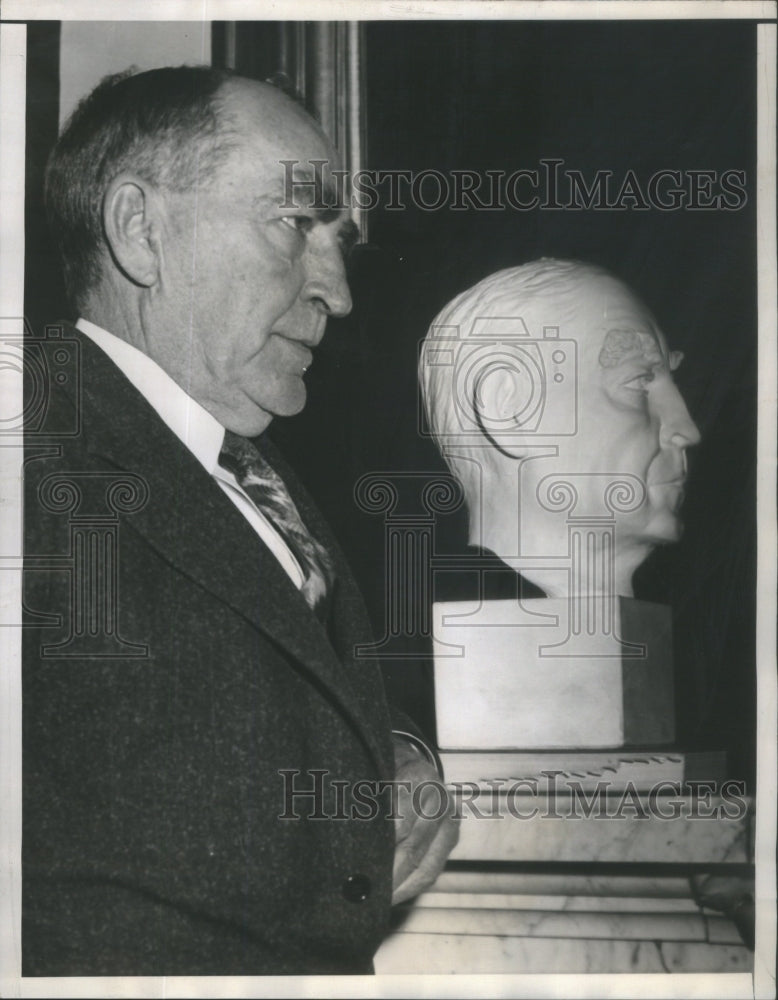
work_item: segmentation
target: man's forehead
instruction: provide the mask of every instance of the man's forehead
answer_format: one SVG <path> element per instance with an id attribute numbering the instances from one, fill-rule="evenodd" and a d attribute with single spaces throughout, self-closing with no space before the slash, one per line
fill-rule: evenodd
<path id="1" fill-rule="evenodd" d="M 291 200 L 296 207 L 307 209 L 342 209 L 346 207 L 344 185 L 333 171 L 338 169 L 338 162 L 322 161 L 295 163 L 289 160 L 279 165 L 283 169 L 277 178 L 276 191 L 287 203 Z"/>
<path id="2" fill-rule="evenodd" d="M 309 123 L 315 127 L 315 122 L 300 104 L 277 87 L 267 83 L 236 76 L 226 80 L 219 89 L 219 95 L 224 107 L 231 114 L 252 119 L 258 118 L 268 123 L 270 128 L 274 127 L 279 120 Z"/>
<path id="3" fill-rule="evenodd" d="M 225 114 L 232 122 L 233 129 L 261 159 L 295 157 L 304 163 L 317 159 L 325 159 L 330 170 L 336 165 L 337 155 L 330 141 L 318 124 L 301 105 L 274 86 L 237 77 L 225 83 L 220 93 Z"/>

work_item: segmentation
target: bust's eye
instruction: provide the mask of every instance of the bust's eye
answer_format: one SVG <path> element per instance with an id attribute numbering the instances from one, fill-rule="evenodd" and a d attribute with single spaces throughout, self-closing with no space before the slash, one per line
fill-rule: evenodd
<path id="1" fill-rule="evenodd" d="M 629 390 L 643 393 L 647 392 L 649 384 L 655 380 L 655 373 L 650 372 L 643 372 L 635 376 L 631 379 L 622 384 Z"/>
<path id="2" fill-rule="evenodd" d="M 279 221 L 300 235 L 305 235 L 310 231 L 314 221 L 311 217 L 302 215 L 289 216 L 281 217 Z"/>

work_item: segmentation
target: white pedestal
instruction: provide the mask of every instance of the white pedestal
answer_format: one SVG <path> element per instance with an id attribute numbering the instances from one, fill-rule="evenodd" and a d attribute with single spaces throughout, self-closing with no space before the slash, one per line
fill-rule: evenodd
<path id="1" fill-rule="evenodd" d="M 440 749 L 463 750 L 600 748 L 670 744 L 674 735 L 669 610 L 629 599 L 598 599 L 585 621 L 599 621 L 598 628 L 582 628 L 576 606 L 565 600 L 539 599 L 523 601 L 458 602 L 433 605 L 436 722 Z"/>

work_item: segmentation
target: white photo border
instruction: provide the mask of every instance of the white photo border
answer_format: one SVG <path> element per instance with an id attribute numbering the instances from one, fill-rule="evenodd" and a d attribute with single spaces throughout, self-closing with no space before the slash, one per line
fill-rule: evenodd
<path id="1" fill-rule="evenodd" d="M 118 6 L 107 0 L 4 0 L 0 30 L 0 321 L 3 335 L 20 333 L 23 313 L 24 179 L 26 20 L 269 20 L 508 19 L 743 19 L 758 21 L 758 180 L 758 299 L 759 333 L 757 700 L 758 724 L 757 800 L 766 805 L 756 813 L 757 917 L 754 975 L 736 974 L 635 976 L 619 975 L 573 976 L 569 975 L 333 977 L 225 977 L 21 979 L 20 974 L 21 719 L 20 635 L 18 628 L 0 627 L 0 868 L 0 995 L 5 997 L 68 996 L 386 996 L 774 997 L 776 951 L 775 860 L 776 742 L 777 686 L 776 677 L 776 438 L 778 369 L 775 134 L 776 130 L 776 5 L 774 0 L 611 0 L 593 5 L 586 0 L 506 0 L 500 3 L 445 0 L 397 4 L 383 0 L 296 0 L 292 2 L 227 0 L 216 3 L 161 0 Z M 0 625 L 17 620 L 21 603 L 21 442 L 5 438 L 2 449 L 2 548 L 0 552 Z M 0 388 L 19 412 L 20 384 L 3 371 Z"/>

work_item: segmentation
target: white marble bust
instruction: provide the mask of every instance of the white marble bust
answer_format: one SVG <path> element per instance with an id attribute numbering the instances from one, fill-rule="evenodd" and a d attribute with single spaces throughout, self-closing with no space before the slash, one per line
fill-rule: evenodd
<path id="1" fill-rule="evenodd" d="M 654 317 L 629 288 L 606 271 L 585 263 L 546 258 L 493 274 L 453 299 L 433 321 L 421 351 L 420 378 L 429 427 L 452 471 L 462 482 L 470 511 L 470 543 L 490 549 L 552 597 L 584 596 L 591 593 L 632 596 L 632 574 L 655 546 L 677 540 L 682 530 L 679 513 L 684 493 L 687 448 L 699 442 L 699 433 L 672 377 L 683 356 L 669 349 Z M 571 570 L 571 525 L 582 526 L 585 550 Z"/>

